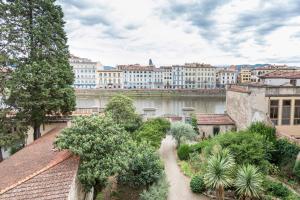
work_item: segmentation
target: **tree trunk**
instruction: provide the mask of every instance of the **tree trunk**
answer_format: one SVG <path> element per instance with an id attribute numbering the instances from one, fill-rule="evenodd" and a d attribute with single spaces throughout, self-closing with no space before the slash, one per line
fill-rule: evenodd
<path id="1" fill-rule="evenodd" d="M 0 162 L 4 161 L 3 160 L 2 147 L 0 147 Z"/>
<path id="2" fill-rule="evenodd" d="M 41 137 L 40 126 L 39 124 L 35 124 L 33 128 L 34 128 L 34 140 L 39 139 L 37 138 Z"/>
<path id="3" fill-rule="evenodd" d="M 219 200 L 224 200 L 224 188 L 221 186 L 219 186 L 216 190 L 216 198 Z"/>

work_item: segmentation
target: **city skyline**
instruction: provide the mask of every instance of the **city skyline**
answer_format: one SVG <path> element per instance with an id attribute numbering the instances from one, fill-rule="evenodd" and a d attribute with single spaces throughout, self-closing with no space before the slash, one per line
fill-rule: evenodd
<path id="1" fill-rule="evenodd" d="M 95 1 L 85 0 L 81 1 L 71 0 L 59 1 L 65 14 L 66 30 L 69 40 L 70 52 L 78 56 L 100 61 L 106 65 L 127 64 L 139 63 L 143 65 L 147 64 L 149 58 L 153 59 L 155 65 L 168 65 L 176 63 L 181 64 L 187 62 L 202 62 L 217 65 L 244 64 L 266 63 L 277 64 L 299 65 L 300 39 L 300 4 L 297 0 L 283 1 L 237 1 L 233 0 L 219 1 L 214 0 L 206 1 L 196 1 L 190 0 L 184 1 L 156 0 L 130 1 L 130 5 L 127 1 Z"/>

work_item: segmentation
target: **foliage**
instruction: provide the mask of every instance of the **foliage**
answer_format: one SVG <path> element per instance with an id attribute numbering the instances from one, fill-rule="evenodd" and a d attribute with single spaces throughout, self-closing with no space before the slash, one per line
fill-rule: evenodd
<path id="1" fill-rule="evenodd" d="M 159 148 L 162 140 L 165 137 L 166 133 L 170 128 L 170 123 L 166 119 L 158 118 L 154 118 L 156 119 L 151 119 L 145 122 L 139 129 L 139 130 L 135 132 L 135 139 L 140 142 L 142 141 L 146 141 L 152 146 L 155 148 Z"/>
<path id="2" fill-rule="evenodd" d="M 133 100 L 130 98 L 126 96 L 119 94 L 114 96 L 113 96 L 107 104 L 105 108 L 105 112 L 106 114 L 110 114 L 114 121 L 122 126 L 129 132 L 133 132 L 138 129 L 141 125 L 142 124 L 142 120 L 140 116 L 138 116 L 135 112 L 135 108 L 133 104 Z"/>
<path id="3" fill-rule="evenodd" d="M 97 200 L 104 200 L 104 194 L 101 192 L 97 194 L 96 199 Z"/>
<path id="4" fill-rule="evenodd" d="M 264 136 L 267 140 L 271 142 L 275 142 L 276 140 L 276 131 L 275 127 L 273 127 L 269 126 L 262 122 L 258 122 L 251 124 L 249 128 L 247 129 L 252 133 L 257 133 Z"/>
<path id="5" fill-rule="evenodd" d="M 191 124 L 196 134 L 199 134 L 199 130 L 196 116 L 194 114 L 192 115 L 191 116 Z"/>
<path id="6" fill-rule="evenodd" d="M 188 160 L 189 158 L 189 151 L 190 153 L 189 145 L 187 144 L 181 144 L 177 150 L 177 154 L 179 159 L 182 160 Z"/>
<path id="7" fill-rule="evenodd" d="M 235 181 L 235 185 L 237 193 L 241 196 L 247 198 L 258 198 L 262 189 L 263 178 L 261 173 L 259 172 L 258 168 L 252 165 L 243 165 L 238 169 Z"/>
<path id="8" fill-rule="evenodd" d="M 144 190 L 140 195 L 140 200 L 166 200 L 168 195 L 168 191 L 169 185 L 166 179 L 166 176 L 163 174 L 157 182 L 151 185 L 148 189 L 149 190 Z"/>
<path id="9" fill-rule="evenodd" d="M 206 189 L 204 181 L 202 176 L 198 175 L 194 176 L 193 176 L 190 182 L 190 187 L 192 191 L 192 192 L 197 193 L 203 193 L 205 190 Z"/>
<path id="10" fill-rule="evenodd" d="M 10 93 L 6 103 L 16 109 L 18 113 L 22 113 L 26 122 L 34 127 L 34 139 L 40 138 L 40 126 L 45 120 L 45 116 L 49 114 L 67 114 L 75 108 L 75 99 L 74 90 L 72 86 L 74 79 L 74 75 L 68 60 L 69 56 L 67 42 L 67 38 L 64 29 L 63 13 L 61 7 L 55 3 L 55 0 L 35 1 L 23 1 L 18 0 L 14 1 L 5 1 L 1 3 L 1 13 L 3 14 L 1 18 L 1 45 L 3 41 L 3 51 L 12 61 L 17 68 L 12 74 L 11 78 L 8 82 L 7 86 Z"/>
<path id="11" fill-rule="evenodd" d="M 267 192 L 268 192 L 277 197 L 283 198 L 288 197 L 290 193 L 288 189 L 289 188 L 287 188 L 281 183 L 279 183 L 271 181 L 267 181 L 265 184 L 265 185 Z"/>
<path id="12" fill-rule="evenodd" d="M 161 175 L 163 171 L 163 166 L 161 162 L 158 154 L 155 150 L 145 143 L 141 143 L 143 144 L 136 145 L 133 152 L 132 156 L 129 161 L 129 164 L 127 169 L 120 172 L 118 176 L 118 183 L 129 186 L 133 188 L 137 188 L 150 185 L 158 180 Z"/>
<path id="13" fill-rule="evenodd" d="M 297 159 L 294 166 L 293 171 L 293 173 L 298 177 L 296 178 L 300 179 L 300 160 L 298 159 Z"/>
<path id="14" fill-rule="evenodd" d="M 224 188 L 225 188 L 229 186 L 233 183 L 233 174 L 235 166 L 234 158 L 233 157 L 227 148 L 213 154 L 208 158 L 208 162 L 205 174 L 204 175 L 204 181 L 206 186 L 212 188 L 216 190 L 217 198 L 220 199 L 224 199 Z"/>
<path id="15" fill-rule="evenodd" d="M 185 161 L 179 161 L 179 164 L 180 168 L 184 175 L 189 176 L 187 177 L 191 177 L 195 174 L 194 173 L 189 162 Z"/>
<path id="16" fill-rule="evenodd" d="M 220 144 L 224 148 L 228 148 L 233 155 L 235 159 L 239 161 L 240 164 L 252 164 L 257 166 L 261 169 L 266 172 L 269 165 L 269 160 L 271 160 L 271 154 L 273 151 L 273 144 L 267 140 L 264 139 L 264 136 L 246 131 L 242 132 L 238 132 L 226 133 L 216 136 L 209 140 L 203 141 L 203 148 L 208 155 L 212 151 L 213 145 Z"/>
<path id="17" fill-rule="evenodd" d="M 298 154 L 300 150 L 300 147 L 293 143 L 292 143 L 285 139 L 280 139 L 276 141 L 275 146 L 275 150 L 272 155 L 272 160 L 275 164 L 279 165 L 282 170 L 287 174 L 291 176 L 294 168 L 296 159 Z"/>
<path id="18" fill-rule="evenodd" d="M 12 116 L 8 116 L 8 115 L 11 110 L 7 108 L 2 108 L 4 109 L 0 109 L 0 163 L 3 159 L 3 157 L 2 153 L 1 148 L 6 147 L 10 147 L 19 142 L 19 143 L 23 143 L 26 136 L 26 131 L 27 133 L 28 128 L 24 122 L 20 119 L 16 117 Z"/>
<path id="19" fill-rule="evenodd" d="M 68 149 L 73 153 L 80 156 L 80 165 L 78 175 L 80 182 L 84 185 L 87 190 L 96 184 L 103 183 L 107 180 L 107 177 L 114 175 L 127 167 L 131 151 L 131 146 L 130 139 L 126 131 L 112 120 L 112 119 L 108 117 L 90 116 L 88 117 L 79 117 L 74 120 L 71 127 L 64 129 L 55 142 L 55 146 L 61 149 Z"/>
<path id="20" fill-rule="evenodd" d="M 172 136 L 174 137 L 177 142 L 177 146 L 180 146 L 181 142 L 183 138 L 186 139 L 194 139 L 196 136 L 196 134 L 193 128 L 190 124 L 188 124 L 181 122 L 176 122 L 171 125 L 171 129 L 170 131 Z"/>

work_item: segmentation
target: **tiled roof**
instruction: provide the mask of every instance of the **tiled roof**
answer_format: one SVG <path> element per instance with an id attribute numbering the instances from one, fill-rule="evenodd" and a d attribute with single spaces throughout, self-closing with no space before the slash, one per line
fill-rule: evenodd
<path id="1" fill-rule="evenodd" d="M 58 127 L 27 146 L 0 164 L 0 200 L 5 199 L 66 199 L 64 198 L 55 198 L 57 197 L 65 195 L 65 191 L 69 188 L 76 174 L 78 166 L 78 159 L 74 157 L 67 151 L 54 151 L 53 142 L 63 127 Z M 59 183 L 63 183 L 63 188 L 61 184 L 54 184 L 49 190 L 49 185 L 56 182 Z M 65 171 L 59 169 L 61 169 L 68 169 Z"/>
<path id="2" fill-rule="evenodd" d="M 197 124 L 200 125 L 235 125 L 234 121 L 226 114 L 198 114 L 197 117 Z"/>
<path id="3" fill-rule="evenodd" d="M 264 79 L 267 78 L 278 78 L 295 79 L 300 79 L 300 71 L 276 71 L 272 72 L 265 74 L 259 77 Z"/>

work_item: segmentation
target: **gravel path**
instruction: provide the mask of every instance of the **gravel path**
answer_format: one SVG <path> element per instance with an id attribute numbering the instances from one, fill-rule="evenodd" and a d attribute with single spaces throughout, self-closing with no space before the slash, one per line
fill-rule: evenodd
<path id="1" fill-rule="evenodd" d="M 160 152 L 161 156 L 164 161 L 165 169 L 168 181 L 170 185 L 169 191 L 168 200 L 206 200 L 210 199 L 205 196 L 192 193 L 189 187 L 190 179 L 181 173 L 179 166 L 177 165 L 176 158 L 175 145 L 175 141 L 171 136 L 167 136 L 162 142 L 161 149 L 160 147 Z"/>

